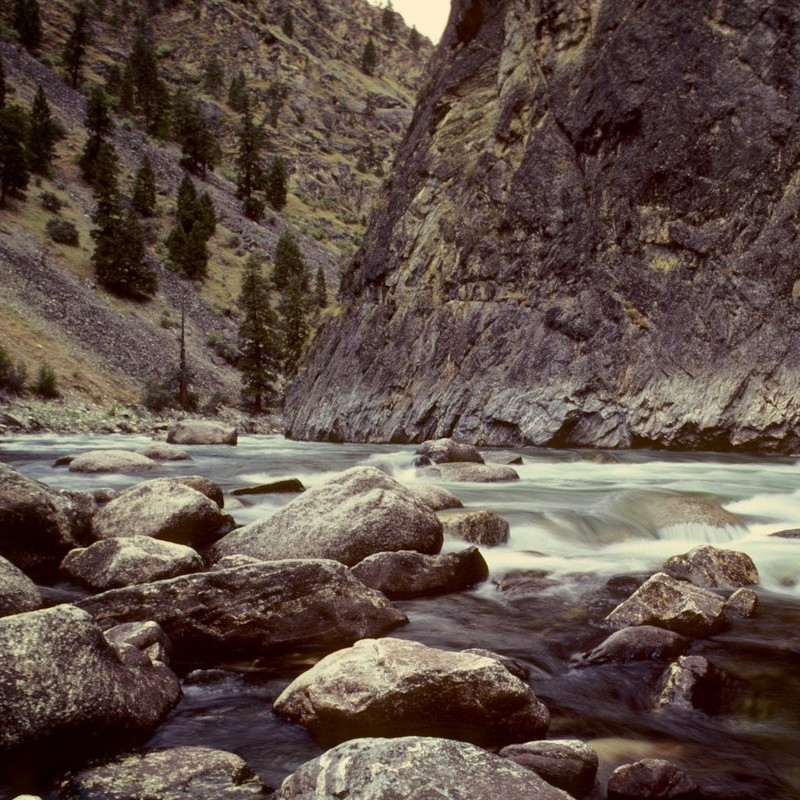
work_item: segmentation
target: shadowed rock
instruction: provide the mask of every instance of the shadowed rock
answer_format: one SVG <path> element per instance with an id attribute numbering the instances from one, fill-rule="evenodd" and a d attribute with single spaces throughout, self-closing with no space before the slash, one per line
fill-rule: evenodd
<path id="1" fill-rule="evenodd" d="M 590 792 L 594 784 L 599 762 L 597 754 L 590 746 L 579 740 L 549 740 L 510 745 L 500 750 L 499 755 L 534 771 L 550 784 L 564 790 L 574 797 L 583 797 Z"/>
<path id="2" fill-rule="evenodd" d="M 439 515 L 445 537 L 491 547 L 504 544 L 508 541 L 510 528 L 508 521 L 496 514 L 486 510 L 464 511 L 451 512 Z"/>
<path id="3" fill-rule="evenodd" d="M 470 462 L 484 464 L 484 459 L 473 444 L 455 441 L 450 438 L 441 438 L 436 440 L 430 440 L 422 443 L 415 452 L 428 458 L 430 462 L 434 464 L 458 462 Z"/>
<path id="4" fill-rule="evenodd" d="M 608 782 L 607 800 L 700 800 L 699 786 L 684 771 L 668 761 L 651 758 L 646 758 L 634 763 L 621 766 L 613 771 Z"/>
<path id="5" fill-rule="evenodd" d="M 655 709 L 663 711 L 680 711 L 687 712 L 697 709 L 711 713 L 719 713 L 725 678 L 723 673 L 704 657 L 696 655 L 680 657 L 667 668 L 660 679 L 656 692 Z"/>
<path id="6" fill-rule="evenodd" d="M 135 648 L 145 655 L 152 663 L 159 662 L 168 665 L 172 650 L 171 642 L 161 627 L 154 621 L 142 622 L 122 623 L 104 631 L 106 639 L 119 649 L 127 645 Z"/>
<path id="7" fill-rule="evenodd" d="M 9 561 L 0 556 L 0 617 L 8 616 L 41 608 L 43 601 L 41 594 L 31 579 Z"/>
<path id="8" fill-rule="evenodd" d="M 682 654 L 688 649 L 689 641 L 678 633 L 650 625 L 639 625 L 627 627 L 615 632 L 582 658 L 577 666 L 584 666 L 608 663 L 622 663 L 632 661 L 666 659 Z"/>
<path id="9" fill-rule="evenodd" d="M 185 420 L 172 425 L 167 434 L 167 443 L 171 444 L 192 445 L 236 445 L 238 440 L 238 432 L 236 427 L 208 420 Z"/>
<path id="10" fill-rule="evenodd" d="M 239 488 L 232 491 L 232 495 L 239 496 L 281 493 L 300 493 L 305 491 L 305 487 L 299 479 L 293 478 L 273 482 L 256 486 Z"/>

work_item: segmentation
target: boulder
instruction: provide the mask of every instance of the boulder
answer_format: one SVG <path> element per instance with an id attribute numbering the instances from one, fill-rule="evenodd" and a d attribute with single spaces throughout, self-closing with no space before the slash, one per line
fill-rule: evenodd
<path id="1" fill-rule="evenodd" d="M 145 447 L 136 450 L 136 452 L 149 458 L 155 461 L 172 461 L 191 460 L 188 452 L 176 446 L 162 442 L 155 442 Z"/>
<path id="2" fill-rule="evenodd" d="M 682 770 L 670 762 L 662 759 L 646 758 L 634 763 L 622 765 L 614 770 L 609 777 L 607 793 L 608 800 L 647 800 L 658 798 L 658 800 L 699 800 L 700 796 L 698 785 Z"/>
<path id="3" fill-rule="evenodd" d="M 169 578 L 202 570 L 205 566 L 202 557 L 192 548 L 174 543 L 153 539 L 147 536 L 116 537 L 95 542 L 87 548 L 81 548 L 70 551 L 61 563 L 61 571 L 70 578 L 95 590 L 104 590 Z"/>
<path id="4" fill-rule="evenodd" d="M 446 800 L 571 800 L 566 793 L 548 784 L 532 771 L 471 744 L 459 741 L 427 737 L 364 738 L 342 743 L 317 758 L 304 764 L 283 781 L 273 800 L 340 800 L 345 797 L 360 800 L 396 800 L 400 798 L 433 798 Z"/>
<path id="5" fill-rule="evenodd" d="M 768 534 L 770 535 L 768 536 L 786 539 L 800 539 L 800 529 L 787 529 Z"/>
<path id="6" fill-rule="evenodd" d="M 205 420 L 185 420 L 172 425 L 167 434 L 167 442 L 171 444 L 190 445 L 227 445 L 236 446 L 238 439 L 238 432 L 236 427 L 213 421 Z"/>
<path id="7" fill-rule="evenodd" d="M 429 440 L 422 443 L 415 452 L 420 455 L 428 458 L 430 462 L 435 464 L 444 463 L 467 462 L 483 464 L 484 460 L 474 445 L 461 442 L 457 442 L 450 438 L 442 438 L 435 440 Z"/>
<path id="8" fill-rule="evenodd" d="M 444 481 L 461 482 L 472 482 L 485 483 L 514 481 L 519 480 L 519 475 L 513 467 L 507 465 L 464 463 L 443 463 L 428 468 L 421 472 L 422 476 L 438 478 Z"/>
<path id="9" fill-rule="evenodd" d="M 92 473 L 134 473 L 145 472 L 153 469 L 157 466 L 157 462 L 137 452 L 118 450 L 97 450 L 83 453 L 73 458 L 69 465 L 69 470 L 73 472 Z"/>
<path id="10" fill-rule="evenodd" d="M 334 559 L 350 566 L 379 551 L 414 550 L 428 554 L 438 553 L 442 543 L 442 527 L 434 513 L 408 490 L 383 472 L 373 467 L 355 467 L 344 472 L 339 476 L 296 497 L 265 519 L 254 522 L 228 534 L 209 550 L 208 556 L 213 562 L 226 555 L 241 554 L 269 560 L 293 558 L 325 558 Z"/>
<path id="11" fill-rule="evenodd" d="M 408 489 L 419 499 L 433 511 L 438 511 L 463 507 L 463 502 L 451 492 L 443 487 L 421 481 L 406 481 L 402 484 Z"/>
<path id="12" fill-rule="evenodd" d="M 574 797 L 582 797 L 588 794 L 594 785 L 599 762 L 597 753 L 587 744 L 579 740 L 544 740 L 506 746 L 499 751 L 499 755 L 534 771 L 550 784 L 564 790 Z"/>
<path id="13" fill-rule="evenodd" d="M 225 504 L 223 491 L 219 485 L 204 477 L 197 475 L 192 475 L 188 476 L 181 476 L 172 478 L 175 482 L 180 483 L 194 489 L 215 502 L 219 508 L 224 508 Z"/>
<path id="14" fill-rule="evenodd" d="M 697 655 L 681 656 L 667 668 L 661 677 L 656 692 L 655 706 L 657 710 L 668 711 L 692 711 L 696 709 L 711 713 L 720 712 L 721 698 L 724 689 L 725 675 L 704 657 Z"/>
<path id="15" fill-rule="evenodd" d="M 701 545 L 685 553 L 671 557 L 662 566 L 662 571 L 676 579 L 688 581 L 694 585 L 709 588 L 720 588 L 733 589 L 758 583 L 759 579 L 757 568 L 751 558 L 744 552 L 722 549 L 709 545 Z"/>
<path id="16" fill-rule="evenodd" d="M 514 675 L 497 660 L 469 653 L 450 652 L 410 641 L 389 638 L 381 640 L 363 640 L 350 647 L 331 654 L 294 680 L 274 702 L 276 713 L 306 727 L 324 744 L 364 736 L 429 734 L 470 741 L 504 744 L 540 737 L 546 732 L 549 722 L 549 712 L 526 683 Z"/>
<path id="17" fill-rule="evenodd" d="M 43 604 L 42 596 L 35 584 L 18 568 L 0 555 L 0 617 L 3 617 L 39 609 Z"/>
<path id="18" fill-rule="evenodd" d="M 591 666 L 606 663 L 621 663 L 633 661 L 666 659 L 682 655 L 688 649 L 689 641 L 678 633 L 662 628 L 649 625 L 638 625 L 617 630 L 582 658 L 577 666 Z"/>
<path id="19" fill-rule="evenodd" d="M 180 685 L 175 675 L 163 665 L 141 664 L 133 668 L 122 662 L 116 649 L 106 640 L 100 628 L 90 615 L 72 605 L 62 605 L 52 608 L 20 614 L 0 620 L 0 650 L 4 655 L 0 662 L 0 749 L 7 752 L 23 746 L 70 747 L 79 742 L 87 747 L 108 746 L 110 742 L 134 740 L 149 735 L 180 698 Z"/>
<path id="20" fill-rule="evenodd" d="M 115 626 L 105 631 L 106 640 L 119 649 L 125 646 L 130 646 L 135 648 L 145 655 L 152 663 L 161 662 L 168 665 L 170 659 L 172 648 L 169 638 L 158 623 L 152 621 L 142 622 L 123 623 Z"/>
<path id="21" fill-rule="evenodd" d="M 622 628 L 634 625 L 654 625 L 688 636 L 702 637 L 710 634 L 723 625 L 724 599 L 710 591 L 670 577 L 664 573 L 657 573 L 650 578 L 626 600 L 616 607 L 606 618 L 606 623 L 615 628 Z"/>
<path id="22" fill-rule="evenodd" d="M 291 478 L 249 487 L 244 487 L 233 490 L 232 495 L 239 496 L 285 493 L 300 493 L 305 491 L 305 487 L 299 479 Z"/>
<path id="23" fill-rule="evenodd" d="M 508 521 L 494 513 L 487 510 L 465 511 L 451 512 L 439 515 L 439 519 L 443 527 L 443 533 L 445 537 L 487 546 L 496 546 L 508 543 L 510 527 Z"/>
<path id="24" fill-rule="evenodd" d="M 403 551 L 379 553 L 368 557 L 351 568 L 352 574 L 364 584 L 381 592 L 391 599 L 400 599 L 432 594 L 462 591 L 486 580 L 489 573 L 488 566 L 480 552 L 475 546 L 459 552 L 435 555 L 426 555 L 413 551 Z"/>
<path id="25" fill-rule="evenodd" d="M 740 588 L 731 594 L 725 603 L 723 614 L 726 621 L 732 622 L 737 619 L 749 618 L 755 611 L 758 605 L 758 596 L 754 590 L 747 588 Z"/>
<path id="26" fill-rule="evenodd" d="M 68 775 L 59 781 L 58 789 L 61 797 L 79 797 L 83 800 L 166 800 L 243 800 L 265 796 L 267 789 L 242 758 L 232 753 L 205 747 L 184 746 L 127 755 L 100 766 L 93 766 Z"/>
<path id="27" fill-rule="evenodd" d="M 222 513 L 217 503 L 192 487 L 171 478 L 160 478 L 143 482 L 121 493 L 95 515 L 92 525 L 95 538 L 146 536 L 183 544 L 202 544 L 221 531 L 230 530 L 231 524 L 229 518 Z"/>
<path id="28" fill-rule="evenodd" d="M 52 578 L 57 574 L 58 565 L 68 550 L 91 543 L 91 519 L 96 509 L 95 500 L 89 495 L 76 492 L 56 492 L 40 482 L 30 479 L 4 464 L 0 464 L 0 554 L 32 577 Z"/>
<path id="29" fill-rule="evenodd" d="M 191 575 L 114 590 L 79 601 L 78 605 L 90 613 L 106 628 L 124 622 L 155 620 L 163 628 L 173 645 L 176 656 L 190 656 L 218 661 L 229 654 L 262 654 L 268 650 L 291 646 L 308 646 L 320 649 L 331 649 L 370 636 L 378 636 L 407 621 L 405 615 L 391 605 L 385 597 L 357 581 L 343 565 L 329 560 L 289 560 L 277 562 L 262 562 L 248 566 Z"/>

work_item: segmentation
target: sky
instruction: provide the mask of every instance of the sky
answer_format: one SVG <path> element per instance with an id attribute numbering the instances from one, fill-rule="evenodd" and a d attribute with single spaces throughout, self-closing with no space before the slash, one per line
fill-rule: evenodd
<path id="1" fill-rule="evenodd" d="M 432 40 L 434 44 L 437 43 L 442 34 L 448 18 L 450 9 L 450 0 L 392 0 L 393 9 L 400 13 L 409 27 L 416 26 L 417 30 Z M 370 0 L 373 5 L 384 6 L 383 0 Z"/>

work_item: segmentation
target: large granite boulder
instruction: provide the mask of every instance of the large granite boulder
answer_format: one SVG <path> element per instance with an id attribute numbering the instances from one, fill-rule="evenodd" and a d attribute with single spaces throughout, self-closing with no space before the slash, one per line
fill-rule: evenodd
<path id="1" fill-rule="evenodd" d="M 93 519 L 92 528 L 96 540 L 117 537 L 148 536 L 182 544 L 202 544 L 221 532 L 230 531 L 231 521 L 221 510 L 218 504 L 196 489 L 181 481 L 170 478 L 158 478 L 154 480 L 143 482 L 121 493 L 98 512 Z"/>
<path id="2" fill-rule="evenodd" d="M 441 463 L 468 462 L 483 464 L 484 460 L 474 445 L 470 443 L 456 441 L 451 438 L 442 438 L 435 440 L 429 440 L 422 443 L 415 452 L 418 454 L 427 457 L 431 463 L 437 464 Z"/>
<path id="3" fill-rule="evenodd" d="M 673 578 L 663 573 L 656 573 L 629 597 L 607 615 L 606 622 L 615 629 L 635 625 L 652 625 L 665 628 L 683 635 L 698 637 L 708 636 L 723 624 L 724 599 L 713 592 Z"/>
<path id="4" fill-rule="evenodd" d="M 414 480 L 403 482 L 403 485 L 408 489 L 426 505 L 434 511 L 438 511 L 449 509 L 462 508 L 464 503 L 454 494 L 445 488 L 429 483 L 422 481 Z"/>
<path id="5" fill-rule="evenodd" d="M 191 475 L 187 476 L 178 476 L 171 479 L 186 486 L 191 487 L 215 502 L 221 508 L 225 507 L 224 496 L 222 488 L 217 484 L 209 479 L 199 475 Z"/>
<path id="6" fill-rule="evenodd" d="M 91 473 L 136 473 L 148 471 L 157 468 L 157 462 L 140 453 L 120 450 L 96 450 L 83 453 L 73 458 L 69 464 L 69 470 L 74 472 Z"/>
<path id="7" fill-rule="evenodd" d="M 464 742 L 425 736 L 393 738 L 363 738 L 341 744 L 315 759 L 304 764 L 284 781 L 273 800 L 341 800 L 346 797 L 361 800 L 396 800 L 400 798 L 428 798 L 441 800 L 571 800 L 568 794 L 550 785 L 532 771 L 480 748 Z"/>
<path id="8" fill-rule="evenodd" d="M 92 744 L 104 748 L 114 741 L 124 742 L 149 735 L 180 698 L 179 680 L 162 664 L 153 664 L 145 658 L 134 667 L 123 662 L 116 648 L 106 640 L 100 628 L 90 615 L 72 605 L 61 605 L 52 608 L 20 614 L 0 620 L 0 694 L 0 750 L 8 752 L 23 746 L 45 746 L 50 749 L 75 745 L 78 738 L 89 750 Z"/>
<path id="9" fill-rule="evenodd" d="M 32 577 L 53 577 L 63 556 L 70 550 L 91 543 L 91 519 L 96 510 L 96 503 L 90 495 L 76 492 L 56 492 L 40 482 L 32 480 L 4 464 L 0 464 L 0 554 Z"/>
<path id="10" fill-rule="evenodd" d="M 380 640 L 361 640 L 351 647 L 331 654 L 294 680 L 274 702 L 276 713 L 308 728 L 322 742 L 334 742 L 363 736 L 408 735 L 437 732 L 455 739 L 503 744 L 541 737 L 549 725 L 549 712 L 526 683 L 514 675 L 498 660 L 479 655 L 446 651 L 415 642 L 389 638 Z"/>
<path id="11" fill-rule="evenodd" d="M 179 445 L 236 445 L 238 440 L 238 432 L 235 426 L 227 425 L 223 423 L 207 420 L 185 420 L 172 425 L 167 434 L 167 443 Z"/>
<path id="12" fill-rule="evenodd" d="M 66 798 L 78 797 L 82 800 L 227 800 L 249 800 L 265 796 L 267 789 L 242 758 L 232 753 L 199 746 L 185 746 L 128 755 L 102 765 L 89 767 L 68 775 L 59 780 L 59 796 Z"/>
<path id="13" fill-rule="evenodd" d="M 182 461 L 191 459 L 187 451 L 174 445 L 161 442 L 155 442 L 134 451 L 155 461 Z"/>
<path id="14" fill-rule="evenodd" d="M 488 579 L 489 570 L 486 562 L 477 547 L 471 547 L 459 552 L 434 555 L 426 555 L 412 551 L 403 551 L 380 553 L 368 557 L 351 568 L 352 574 L 364 584 L 381 592 L 391 599 L 398 599 L 465 590 Z"/>
<path id="15" fill-rule="evenodd" d="M 710 545 L 701 545 L 685 553 L 671 557 L 662 566 L 662 571 L 677 579 L 688 581 L 697 586 L 712 588 L 734 589 L 758 583 L 759 579 L 757 568 L 749 555 L 743 552 L 718 548 Z"/>
<path id="16" fill-rule="evenodd" d="M 577 666 L 587 666 L 608 663 L 621 663 L 633 661 L 665 659 L 681 655 L 688 649 L 689 641 L 678 633 L 658 627 L 643 624 L 623 628 L 613 633 L 583 657 Z"/>
<path id="17" fill-rule="evenodd" d="M 505 746 L 498 754 L 534 771 L 552 785 L 564 790 L 574 797 L 579 798 L 588 795 L 594 785 L 599 763 L 598 755 L 590 746 L 579 740 L 543 740 Z"/>
<path id="18" fill-rule="evenodd" d="M 476 544 L 493 547 L 507 543 L 509 538 L 510 528 L 508 521 L 493 512 L 486 510 L 472 510 L 449 512 L 440 514 L 438 519 L 442 522 L 444 536 L 448 538 L 457 539 Z"/>
<path id="19" fill-rule="evenodd" d="M 70 551 L 61 563 L 61 571 L 68 577 L 95 590 L 103 591 L 130 585 L 155 581 L 202 570 L 205 564 L 199 553 L 187 546 L 154 539 L 147 536 L 132 536 L 127 538 L 116 537 L 95 542 L 87 548 L 80 548 Z"/>
<path id="20" fill-rule="evenodd" d="M 467 463 L 453 463 L 445 462 L 422 470 L 421 475 L 425 477 L 433 477 L 444 481 L 485 483 L 506 482 L 519 480 L 519 473 L 512 467 L 507 465 Z"/>
<path id="21" fill-rule="evenodd" d="M 41 608 L 43 601 L 41 594 L 33 581 L 18 568 L 0 555 L 0 617 L 8 616 Z"/>
<path id="22" fill-rule="evenodd" d="M 231 654 L 258 654 L 288 646 L 307 646 L 320 649 L 331 649 L 370 636 L 378 636 L 407 621 L 406 616 L 390 604 L 384 596 L 358 582 L 342 564 L 328 560 L 284 560 L 191 575 L 109 591 L 80 601 L 78 605 L 94 616 L 104 628 L 124 622 L 153 620 L 159 623 L 171 640 L 176 655 L 218 661 Z"/>
<path id="23" fill-rule="evenodd" d="M 372 553 L 401 550 L 414 550 L 429 554 L 439 553 L 442 542 L 442 527 L 434 513 L 403 486 L 380 470 L 372 467 L 355 467 L 295 498 L 265 519 L 254 522 L 228 534 L 209 549 L 208 558 L 215 560 L 227 555 L 242 554 L 270 560 L 290 558 L 331 558 L 348 565 L 354 565 Z"/>
<path id="24" fill-rule="evenodd" d="M 609 777 L 607 792 L 607 800 L 700 800 L 701 796 L 697 783 L 680 768 L 665 759 L 646 758 L 634 763 L 622 765 L 614 770 Z"/>

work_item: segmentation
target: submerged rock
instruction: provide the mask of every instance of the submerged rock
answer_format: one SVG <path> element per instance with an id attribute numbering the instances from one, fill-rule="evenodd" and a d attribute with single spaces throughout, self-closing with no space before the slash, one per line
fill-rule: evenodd
<path id="1" fill-rule="evenodd" d="M 238 440 L 238 432 L 236 427 L 209 420 L 185 420 L 172 425 L 167 434 L 167 442 L 171 444 L 192 445 L 236 445 Z"/>
<path id="2" fill-rule="evenodd" d="M 656 692 L 655 709 L 665 711 L 692 711 L 696 709 L 711 713 L 719 713 L 725 676 L 705 657 L 693 655 L 680 657 L 667 668 L 660 679 Z"/>
<path id="3" fill-rule="evenodd" d="M 78 605 L 90 613 L 105 627 L 125 622 L 155 620 L 165 630 L 177 655 L 217 661 L 234 654 L 263 654 L 271 649 L 305 646 L 327 650 L 370 636 L 378 636 L 407 621 L 405 615 L 391 605 L 385 597 L 357 581 L 342 564 L 327 560 L 285 560 L 190 575 L 110 591 L 79 601 Z"/>
<path id="4" fill-rule="evenodd" d="M 400 798 L 434 798 L 443 800 L 571 800 L 569 795 L 547 783 L 532 771 L 471 744 L 428 736 L 394 738 L 363 738 L 341 744 L 315 759 L 304 764 L 283 781 L 273 800 L 341 800 L 346 797 L 361 800 L 396 800 Z"/>
<path id="5" fill-rule="evenodd" d="M 232 495 L 237 496 L 256 495 L 282 493 L 300 493 L 305 491 L 305 487 L 299 479 L 291 478 L 272 482 L 255 486 L 244 487 L 233 490 Z"/>
<path id="6" fill-rule="evenodd" d="M 450 438 L 442 438 L 424 442 L 417 448 L 416 453 L 425 457 L 433 464 L 460 462 L 469 462 L 483 464 L 484 460 L 474 445 L 470 443 L 458 442 Z"/>
<path id="7" fill-rule="evenodd" d="M 670 762 L 662 759 L 646 758 L 634 763 L 623 765 L 615 769 L 609 777 L 607 794 L 608 800 L 700 800 L 700 792 L 697 783 L 681 769 Z"/>
<path id="8" fill-rule="evenodd" d="M 355 467 L 344 472 L 339 476 L 298 496 L 265 519 L 254 522 L 228 534 L 209 550 L 208 557 L 213 561 L 227 555 L 242 554 L 270 560 L 290 558 L 331 558 L 350 566 L 377 552 L 413 550 L 428 554 L 438 553 L 442 543 L 442 527 L 434 513 L 408 490 L 383 472 L 373 467 Z"/>
<path id="9" fill-rule="evenodd" d="M 79 797 L 83 800 L 186 800 L 243 800 L 265 796 L 267 789 L 242 758 L 232 753 L 205 747 L 184 746 L 124 756 L 101 766 L 90 767 L 60 779 L 58 789 L 61 797 Z"/>
<path id="10" fill-rule="evenodd" d="M 391 599 L 397 599 L 465 590 L 486 580 L 489 573 L 488 566 L 477 547 L 471 547 L 459 552 L 435 555 L 426 555 L 412 551 L 401 551 L 373 554 L 351 568 L 352 574 L 364 584 L 381 592 Z"/>
<path id="11" fill-rule="evenodd" d="M 83 453 L 73 458 L 69 465 L 69 470 L 73 472 L 98 473 L 134 473 L 145 472 L 153 469 L 157 466 L 157 462 L 137 452 L 131 452 L 119 450 L 97 450 Z"/>
<path id="12" fill-rule="evenodd" d="M 582 658 L 577 666 L 587 666 L 608 663 L 622 663 L 631 661 L 667 659 L 685 653 L 689 645 L 689 641 L 678 633 L 658 627 L 643 624 L 624 628 L 615 632 Z"/>
<path id="13" fill-rule="evenodd" d="M 293 681 L 274 702 L 274 712 L 308 728 L 321 741 L 328 742 L 373 735 L 408 735 L 437 731 L 456 739 L 508 743 L 538 737 L 547 732 L 549 713 L 530 688 L 497 660 L 468 653 L 454 653 L 399 639 L 360 640 L 351 647 L 331 654 Z"/>
<path id="14" fill-rule="evenodd" d="M 508 521 L 496 514 L 487 510 L 463 511 L 451 512 L 439 515 L 445 537 L 491 547 L 508 543 L 510 528 Z"/>
<path id="15" fill-rule="evenodd" d="M 38 589 L 31 579 L 9 561 L 0 556 L 0 617 L 3 617 L 39 609 L 43 604 L 42 596 Z"/>
<path id="16" fill-rule="evenodd" d="M 155 442 L 143 448 L 138 449 L 136 452 L 149 458 L 155 461 L 175 461 L 190 460 L 191 458 L 186 451 L 173 445 L 161 442 Z"/>
<path id="17" fill-rule="evenodd" d="M 697 586 L 709 588 L 737 588 L 758 583 L 759 579 L 757 568 L 751 558 L 746 553 L 714 547 L 710 545 L 700 545 L 686 553 L 674 556 L 662 564 L 662 571 L 677 579 L 688 581 Z"/>

